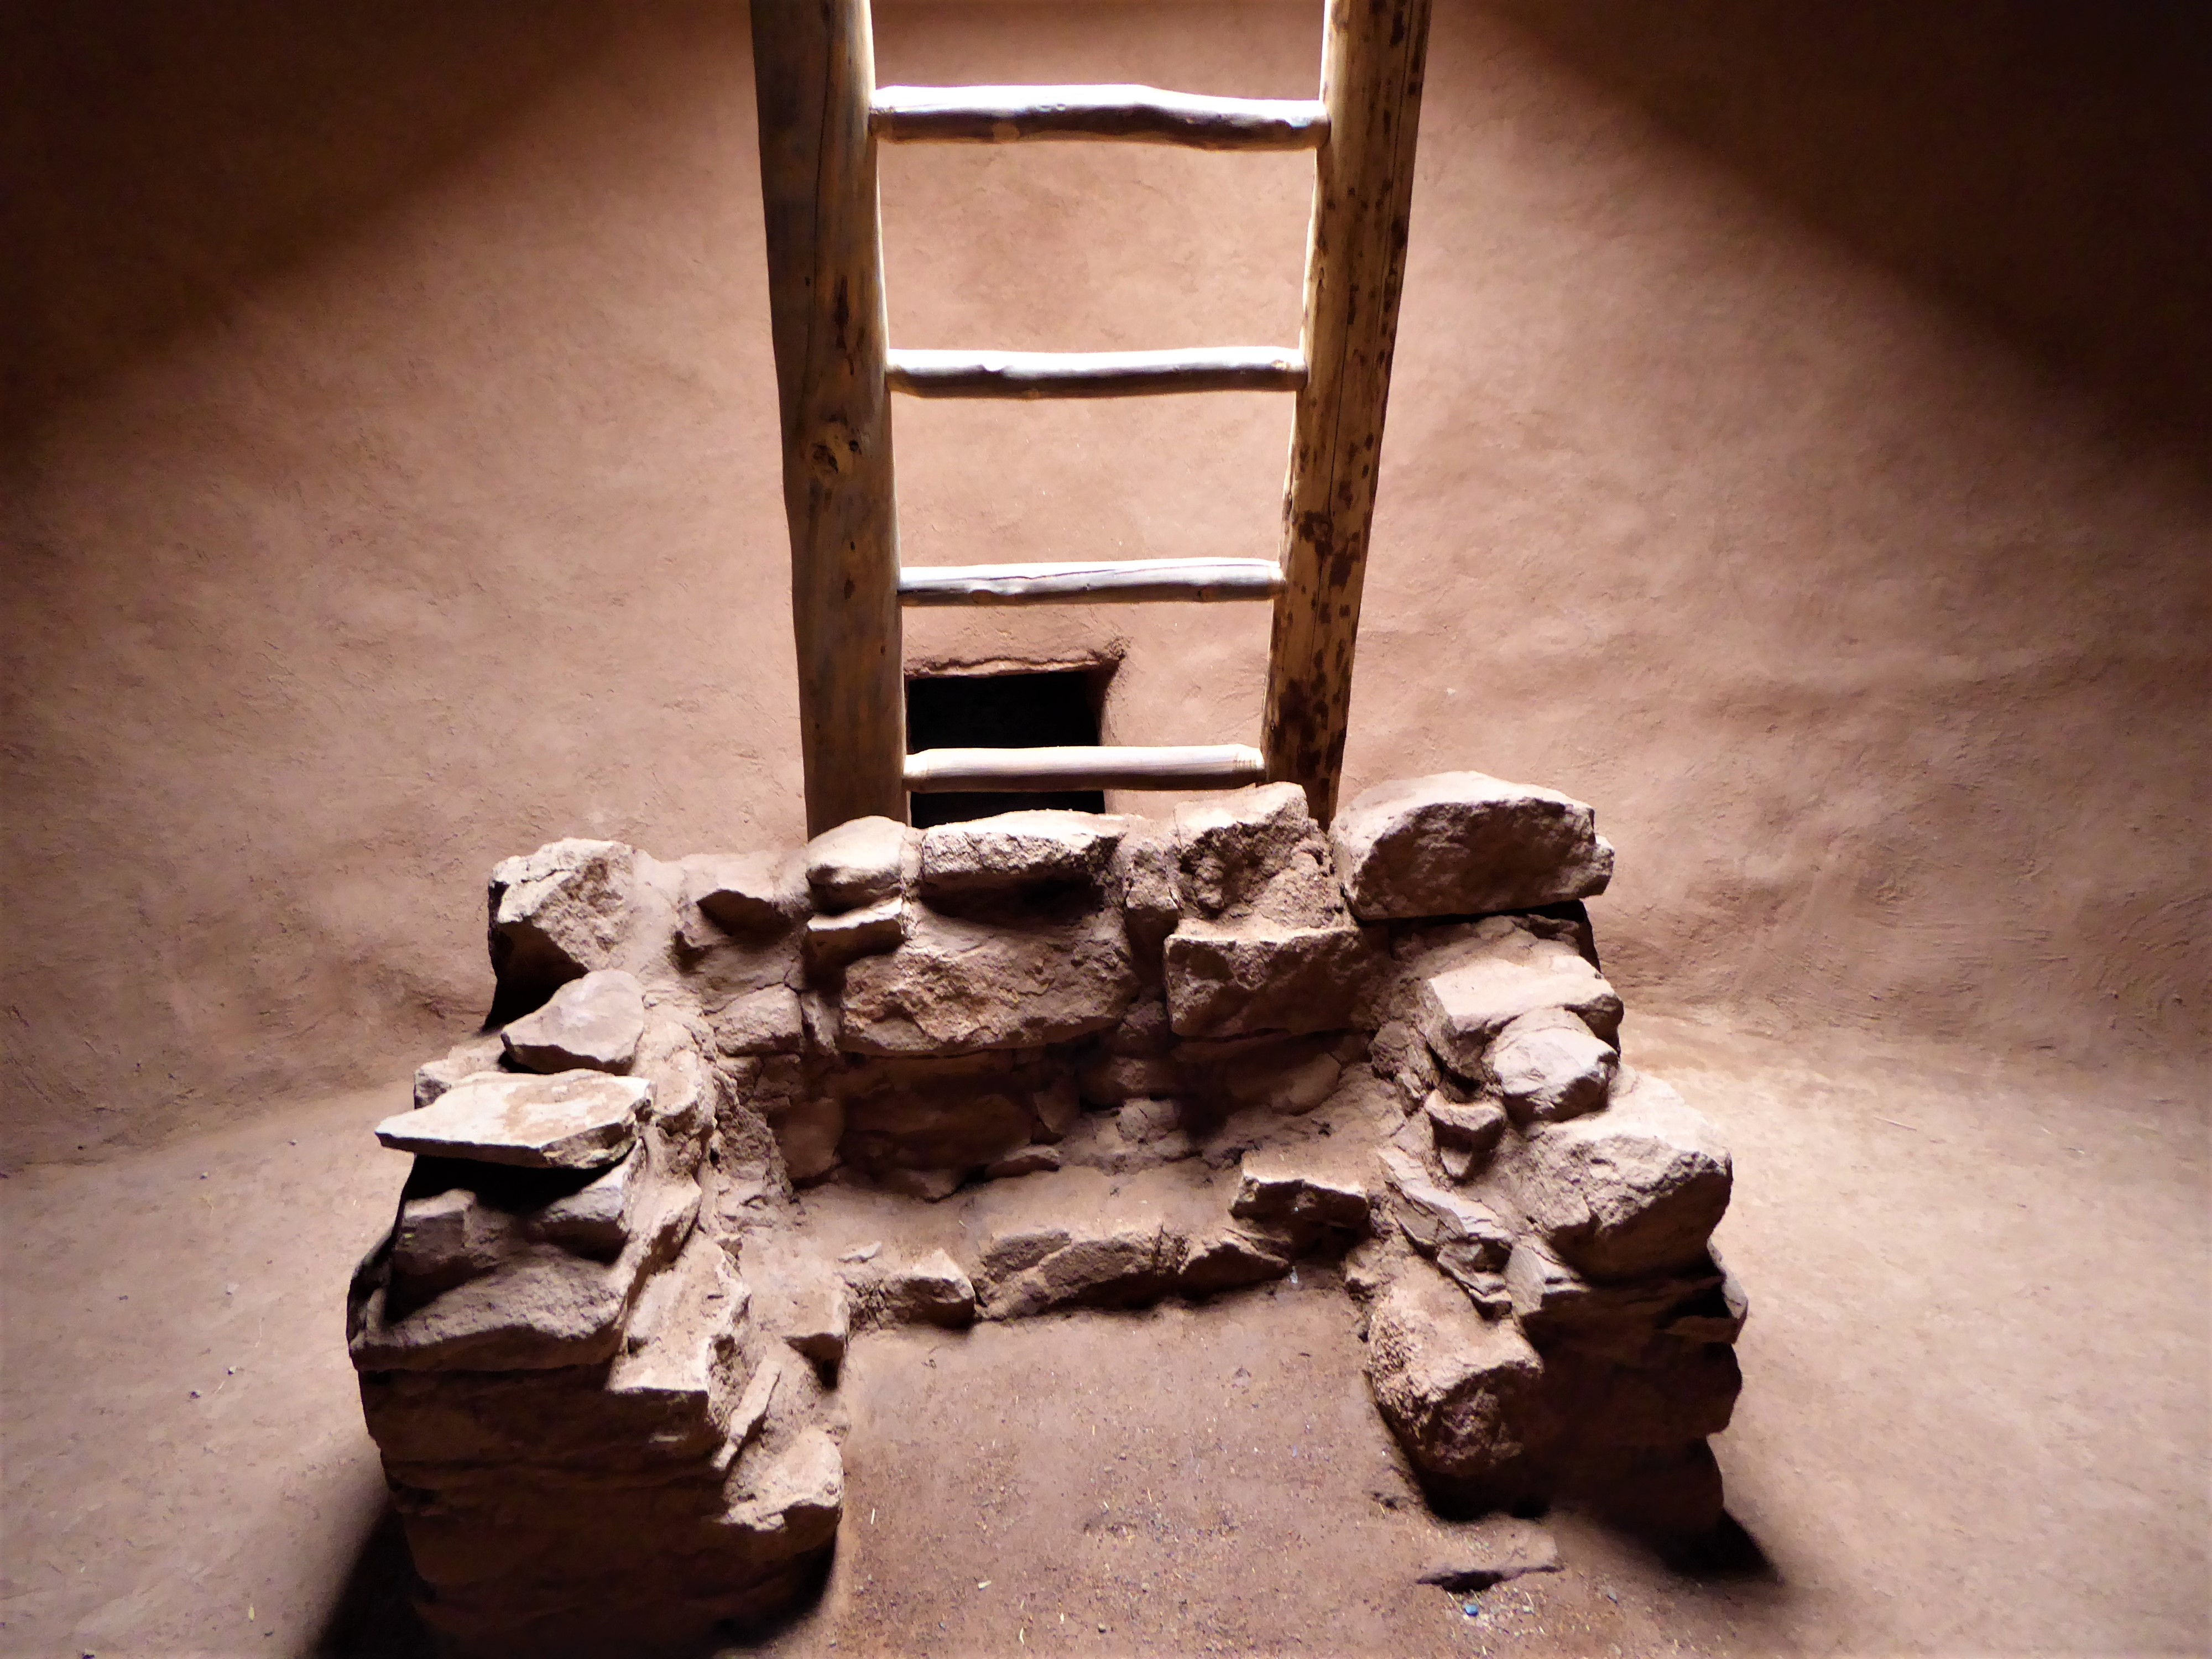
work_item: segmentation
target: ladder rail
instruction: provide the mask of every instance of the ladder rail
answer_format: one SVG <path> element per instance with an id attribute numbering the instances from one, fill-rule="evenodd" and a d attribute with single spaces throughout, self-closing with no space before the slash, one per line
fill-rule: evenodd
<path id="1" fill-rule="evenodd" d="M 1286 581 L 1273 616 L 1262 738 L 1271 780 L 1300 782 L 1318 821 L 1332 819 L 1341 776 L 1357 640 L 1404 270 L 1431 0 L 1385 0 L 1326 8 L 1322 93 L 1331 114 L 1330 142 L 1317 154 L 1301 347 L 1310 374 L 1297 397 L 1284 498 L 1282 564 Z"/>
<path id="2" fill-rule="evenodd" d="M 896 528 L 885 357 L 887 335 L 878 210 L 876 149 L 867 125 L 873 86 L 872 38 L 868 0 L 794 4 L 789 0 L 750 0 L 773 339 L 780 406 L 785 505 L 789 527 L 799 729 L 809 836 L 859 816 L 907 816 L 901 773 L 906 744 Z"/>

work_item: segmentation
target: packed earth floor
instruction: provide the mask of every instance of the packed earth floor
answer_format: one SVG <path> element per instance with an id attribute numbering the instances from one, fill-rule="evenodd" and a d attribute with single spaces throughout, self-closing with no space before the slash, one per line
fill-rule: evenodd
<path id="1" fill-rule="evenodd" d="M 2206 1109 L 2203 1069 L 2074 1068 L 1826 1031 L 1769 1034 L 1632 1011 L 1636 1057 L 1718 1124 L 1736 1158 L 1735 1198 L 1717 1240 L 1755 1295 L 1740 1348 L 1747 1386 L 1718 1452 L 1740 1539 L 1718 1558 L 1669 1563 L 1567 1513 L 1545 1518 L 1563 1566 L 1472 1594 L 1419 1582 L 1463 1539 L 1427 1514 L 1365 1389 L 1349 1301 L 1312 1272 L 1192 1310 L 1062 1315 L 952 1334 L 912 1328 L 856 1337 L 845 1367 L 847 1520 L 821 1599 L 760 1639 L 775 1654 L 1311 1652 L 1360 1654 L 2201 1653 L 2212 1647 L 2212 1334 Z M 5 1245 L 3 1651 L 28 1654 L 387 1654 L 427 1650 L 407 1612 L 405 1567 L 343 1342 L 342 1291 L 356 1260 L 389 1223 L 397 1160 L 368 1131 L 408 1098 L 402 1075 L 383 1089 L 271 1107 L 253 1123 L 80 1166 L 36 1166 L 0 1182 Z"/>

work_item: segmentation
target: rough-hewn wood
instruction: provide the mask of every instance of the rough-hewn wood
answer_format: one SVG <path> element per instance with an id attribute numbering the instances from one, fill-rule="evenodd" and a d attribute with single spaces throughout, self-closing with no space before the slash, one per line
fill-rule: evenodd
<path id="1" fill-rule="evenodd" d="M 887 368 L 890 389 L 923 398 L 1088 398 L 1225 391 L 1297 391 L 1307 382 L 1306 367 L 1298 351 L 1272 348 L 1223 347 L 1097 353 L 1054 353 L 899 349 L 890 352 Z"/>
<path id="2" fill-rule="evenodd" d="M 752 0 L 751 14 L 773 337 L 781 406 L 786 507 L 790 528 L 799 716 L 809 835 L 870 813 L 902 819 L 903 696 L 890 434 L 884 377 L 885 324 L 878 222 L 876 161 L 867 120 L 874 71 L 868 0 Z"/>
<path id="3" fill-rule="evenodd" d="M 1069 86 L 882 87 L 874 94 L 870 121 L 876 137 L 888 142 L 1006 143 L 1035 140 L 1119 140 L 1165 143 L 1210 149 L 1280 150 L 1316 148 L 1327 139 L 1329 114 L 1321 101 L 1210 97 L 1130 84 Z"/>
<path id="4" fill-rule="evenodd" d="M 1348 718 L 1354 652 L 1407 247 L 1430 0 L 1330 0 L 1325 32 L 1322 95 L 1331 118 L 1330 138 L 1320 152 L 1309 249 L 1303 350 L 1310 372 L 1297 404 L 1285 502 L 1284 589 L 1276 600 L 1263 740 L 1271 778 L 1302 783 L 1316 817 L 1327 821 L 1335 803 Z"/>
<path id="5" fill-rule="evenodd" d="M 1279 568 L 1270 559 L 1191 559 L 906 568 L 900 574 L 899 591 L 902 602 L 911 606 L 1271 599 L 1282 585 Z"/>
<path id="6" fill-rule="evenodd" d="M 1206 789 L 1236 787 L 1261 781 L 1266 772 L 1260 750 L 1246 744 L 1169 747 L 1133 746 L 939 749 L 920 751 L 906 757 L 906 787 L 919 793 L 973 790 L 1057 790 L 1103 788 Z"/>

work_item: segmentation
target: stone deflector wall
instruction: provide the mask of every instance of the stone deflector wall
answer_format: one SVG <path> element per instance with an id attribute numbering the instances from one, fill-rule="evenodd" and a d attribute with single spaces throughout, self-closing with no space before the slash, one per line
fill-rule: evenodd
<path id="1" fill-rule="evenodd" d="M 414 1109 L 379 1126 L 385 1143 L 417 1155 L 392 1231 L 357 1273 L 349 1304 L 351 1353 L 435 1623 L 465 1643 L 578 1648 L 679 1638 L 716 1620 L 763 1615 L 803 1592 L 836 1534 L 843 1501 L 836 1374 L 852 1330 L 909 1320 L 949 1324 L 1224 1292 L 1324 1258 L 1362 1305 L 1374 1398 L 1434 1502 L 1457 1510 L 1571 1498 L 1653 1528 L 1697 1530 L 1719 1518 L 1720 1480 L 1705 1440 L 1729 1420 L 1744 1299 L 1708 1246 L 1731 1191 L 1728 1152 L 1674 1091 L 1620 1061 L 1620 1002 L 1601 973 L 1583 899 L 1604 890 L 1613 858 L 1585 805 L 1551 792 L 1455 773 L 1370 790 L 1322 832 L 1295 786 L 1264 786 L 1179 809 L 1173 822 L 1039 811 L 917 831 L 882 818 L 848 823 L 793 854 L 699 855 L 667 864 L 617 842 L 561 841 L 493 872 L 489 916 L 500 1029 L 421 1068 Z M 915 1238 L 856 1241 L 840 1218 L 861 1203 L 882 1234 L 885 1192 L 908 1200 Z M 926 1246 L 933 1203 L 961 1207 L 971 1260 Z"/>

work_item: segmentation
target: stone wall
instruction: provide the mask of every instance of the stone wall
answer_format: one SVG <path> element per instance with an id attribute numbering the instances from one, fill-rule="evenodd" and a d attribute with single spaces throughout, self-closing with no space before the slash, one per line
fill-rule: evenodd
<path id="1" fill-rule="evenodd" d="M 1602 975 L 1583 900 L 1605 890 L 1613 860 L 1586 805 L 1551 792 L 1454 773 L 1371 789 L 1322 831 L 1295 786 L 1265 786 L 1179 808 L 1171 822 L 1041 811 L 918 830 L 880 818 L 847 823 L 794 853 L 654 858 L 615 842 L 562 841 L 494 870 L 488 924 L 499 988 L 489 1032 L 419 1071 L 414 1108 L 379 1127 L 385 1143 L 416 1154 L 392 1234 L 362 1266 L 349 1304 L 351 1350 L 435 1625 L 477 1645 L 637 1644 L 770 1612 L 805 1591 L 835 1536 L 843 1498 L 836 1375 L 853 1330 L 913 1320 L 949 1325 L 1225 1293 L 1311 1262 L 1359 1300 L 1375 1401 L 1435 1504 L 1455 1511 L 1576 1499 L 1648 1528 L 1696 1531 L 1719 1519 L 1720 1481 L 1705 1437 L 1726 1426 L 1740 1382 L 1731 1346 L 1746 1304 L 1708 1245 L 1731 1190 L 1728 1152 L 1670 1088 L 1620 1062 L 1621 1002 Z M 948 1212 L 961 1215 L 961 1257 L 934 1243 Z"/>

